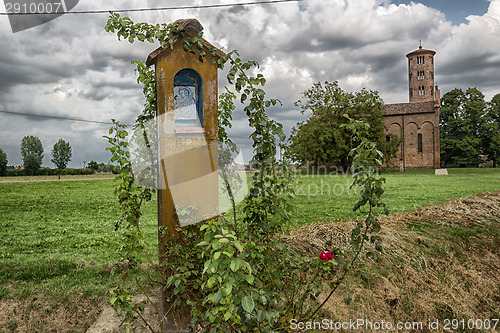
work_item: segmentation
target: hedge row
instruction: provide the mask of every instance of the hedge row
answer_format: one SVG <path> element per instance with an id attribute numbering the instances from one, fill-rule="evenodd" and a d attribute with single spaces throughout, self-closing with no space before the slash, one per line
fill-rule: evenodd
<path id="1" fill-rule="evenodd" d="M 94 174 L 95 170 L 89 168 L 79 169 L 68 168 L 63 170 L 47 168 L 43 168 L 38 170 L 37 175 L 48 175 L 46 176 L 55 175 L 87 175 Z M 21 176 L 26 176 L 26 170 L 14 169 L 8 169 L 6 176 L 10 177 Z"/>

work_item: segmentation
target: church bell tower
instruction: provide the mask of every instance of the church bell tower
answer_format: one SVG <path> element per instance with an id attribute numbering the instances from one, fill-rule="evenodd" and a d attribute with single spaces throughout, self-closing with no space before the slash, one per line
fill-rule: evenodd
<path id="1" fill-rule="evenodd" d="M 415 102 L 438 101 L 440 100 L 440 94 L 437 86 L 434 85 L 434 57 L 436 53 L 435 51 L 423 49 L 421 45 L 419 49 L 409 53 L 406 56 L 408 59 L 409 89 L 409 102 L 411 103 Z"/>

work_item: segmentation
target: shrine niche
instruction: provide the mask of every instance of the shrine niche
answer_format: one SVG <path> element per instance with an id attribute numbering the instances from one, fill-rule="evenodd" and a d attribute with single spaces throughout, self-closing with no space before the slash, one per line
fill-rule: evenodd
<path id="1" fill-rule="evenodd" d="M 194 70 L 190 68 L 179 70 L 175 75 L 174 80 L 174 119 L 176 128 L 196 127 L 203 128 L 204 124 L 203 119 L 203 84 L 200 75 Z"/>

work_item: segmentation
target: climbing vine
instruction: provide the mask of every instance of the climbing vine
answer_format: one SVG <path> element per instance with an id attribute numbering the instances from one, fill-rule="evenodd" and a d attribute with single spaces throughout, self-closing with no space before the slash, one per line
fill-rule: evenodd
<path id="1" fill-rule="evenodd" d="M 267 81 L 262 74 L 250 75 L 259 65 L 254 61 L 242 61 L 237 51 L 228 52 L 223 58 L 215 57 L 217 49 L 211 47 L 208 51 L 219 68 L 228 66 L 227 81 L 232 86 L 219 96 L 219 123 L 218 138 L 221 145 L 219 163 L 229 163 L 236 147 L 227 135 L 226 128 L 230 127 L 236 100 L 241 103 L 253 131 L 250 136 L 254 153 L 252 164 L 259 169 L 252 177 L 248 197 L 238 205 L 232 197 L 232 212 L 200 224 L 176 229 L 176 241 L 161 227 L 158 232 L 166 235 L 170 242 L 165 248 L 166 259 L 160 265 L 156 264 L 148 253 L 140 223 L 142 204 L 152 198 L 153 190 L 137 186 L 126 141 L 128 134 L 125 126 L 116 122 L 107 137 L 113 161 L 117 163 L 119 186 L 114 190 L 124 213 L 115 227 L 124 229 L 122 246 L 120 252 L 131 268 L 142 270 L 152 284 L 159 284 L 169 290 L 169 297 L 174 307 L 189 305 L 192 316 L 191 328 L 196 331 L 217 332 L 221 330 L 270 332 L 275 331 L 287 331 L 292 320 L 304 320 L 316 317 L 321 308 L 353 268 L 358 265 L 364 243 L 368 240 L 375 244 L 378 252 L 382 250 L 379 236 L 371 235 L 381 230 L 374 208 L 385 207 L 381 200 L 383 178 L 378 178 L 374 168 L 379 162 L 380 155 L 375 146 L 362 135 L 367 132 L 366 123 L 352 121 L 348 126 L 359 143 L 353 151 L 354 185 L 362 187 L 361 199 L 353 209 L 358 210 L 368 204 L 367 218 L 354 229 L 352 235 L 352 251 L 344 253 L 339 249 L 326 249 L 316 258 L 306 257 L 289 248 L 282 236 L 287 233 L 292 212 L 292 176 L 286 154 L 276 154 L 287 149 L 282 125 L 268 116 L 265 110 L 280 103 L 278 99 L 267 99 L 263 88 Z M 175 43 L 182 43 L 183 51 L 197 54 L 200 61 L 206 61 L 207 54 L 202 31 L 195 37 L 181 30 L 182 20 L 169 24 L 135 23 L 126 17 L 111 13 L 105 29 L 130 42 L 157 42 L 163 47 L 173 48 Z M 156 113 L 156 90 L 153 70 L 143 62 L 136 59 L 137 81 L 142 84 L 146 101 L 143 113 L 137 117 L 133 130 L 145 128 L 147 121 L 153 119 Z M 131 318 L 140 317 L 152 332 L 153 327 L 140 316 L 144 306 L 131 305 L 130 289 L 124 286 L 115 286 L 111 300 L 115 307 L 125 309 Z M 228 196 L 233 197 L 231 182 L 243 182 L 228 169 L 221 174 Z M 318 297 L 325 287 L 331 288 L 327 299 L 320 304 Z M 379 253 L 367 252 L 369 258 L 379 260 Z M 146 269 L 142 264 L 145 259 L 153 269 Z M 177 210 L 176 215 L 189 214 L 186 210 Z M 122 279 L 127 280 L 129 274 L 125 271 Z M 345 301 L 350 302 L 350 296 L 346 292 Z M 139 285 L 141 291 L 147 288 L 143 285 Z M 155 144 L 147 141 L 146 145 Z"/>

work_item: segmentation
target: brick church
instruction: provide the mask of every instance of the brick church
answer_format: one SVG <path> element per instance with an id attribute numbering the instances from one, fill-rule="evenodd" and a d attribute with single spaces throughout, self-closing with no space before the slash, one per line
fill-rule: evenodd
<path id="1" fill-rule="evenodd" d="M 391 164 L 401 169 L 399 170 L 421 168 L 440 168 L 440 140 L 439 119 L 441 106 L 439 89 L 434 84 L 434 61 L 435 51 L 423 49 L 422 45 L 416 50 L 407 54 L 408 62 L 409 86 L 409 103 L 388 104 L 384 106 L 384 123 L 386 134 L 392 134 L 403 139 L 396 158 L 391 159 Z"/>

